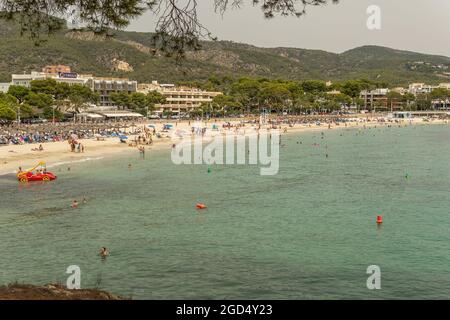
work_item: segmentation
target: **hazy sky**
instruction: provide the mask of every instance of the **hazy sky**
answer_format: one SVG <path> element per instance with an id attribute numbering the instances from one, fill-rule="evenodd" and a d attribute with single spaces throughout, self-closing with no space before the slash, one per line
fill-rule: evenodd
<path id="1" fill-rule="evenodd" d="M 450 56 L 450 0 L 340 0 L 340 4 L 307 8 L 307 14 L 301 18 L 289 17 L 277 17 L 270 20 L 264 19 L 261 9 L 248 4 L 239 9 L 227 11 L 223 17 L 213 11 L 213 0 L 199 0 L 199 16 L 203 24 L 220 40 L 228 40 L 247 43 L 263 47 L 292 47 L 314 49 L 320 49 L 333 52 L 342 52 L 363 45 L 372 44 L 413 51 Z M 152 14 L 147 13 L 129 26 L 128 30 L 139 31 L 154 31 L 156 20 Z M 378 5 L 381 9 L 381 30 L 368 30 L 366 23 L 368 16 L 366 10 L 371 5 Z M 251 4 L 251 0 L 245 1 Z"/>

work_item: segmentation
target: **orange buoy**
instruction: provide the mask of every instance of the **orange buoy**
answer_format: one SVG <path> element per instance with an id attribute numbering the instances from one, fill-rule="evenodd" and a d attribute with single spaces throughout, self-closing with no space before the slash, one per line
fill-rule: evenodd
<path id="1" fill-rule="evenodd" d="M 383 219 L 381 215 L 378 215 L 376 220 L 377 224 L 381 224 L 383 221 Z"/>
<path id="2" fill-rule="evenodd" d="M 197 209 L 203 209 L 207 208 L 205 204 L 201 203 L 197 203 L 196 206 Z"/>

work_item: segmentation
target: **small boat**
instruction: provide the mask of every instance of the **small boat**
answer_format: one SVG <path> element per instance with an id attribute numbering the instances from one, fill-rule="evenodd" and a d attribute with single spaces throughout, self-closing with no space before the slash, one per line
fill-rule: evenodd
<path id="1" fill-rule="evenodd" d="M 46 171 L 45 163 L 44 162 L 40 162 L 37 166 L 28 170 L 19 172 L 17 173 L 17 177 L 20 182 L 45 181 L 51 181 L 56 180 L 57 176 L 50 172 Z M 42 169 L 35 173 L 33 172 L 39 167 L 43 168 Z"/>

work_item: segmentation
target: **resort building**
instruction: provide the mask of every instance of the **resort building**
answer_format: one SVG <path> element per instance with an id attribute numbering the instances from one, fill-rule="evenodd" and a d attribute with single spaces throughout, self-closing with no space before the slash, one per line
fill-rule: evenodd
<path id="1" fill-rule="evenodd" d="M 403 95 L 407 93 L 408 93 L 408 89 L 401 87 L 397 87 L 393 88 L 389 91 L 393 91 L 399 93 Z"/>
<path id="2" fill-rule="evenodd" d="M 437 87 L 441 88 L 445 88 L 444 89 L 450 90 L 450 83 L 442 83 Z"/>
<path id="3" fill-rule="evenodd" d="M 16 85 L 24 86 L 29 88 L 31 85 L 31 81 L 36 80 L 53 79 L 60 83 L 65 83 L 69 85 L 83 85 L 88 86 L 95 92 L 99 93 L 100 97 L 99 105 L 102 107 L 115 107 L 110 98 L 111 93 L 116 92 L 122 92 L 131 93 L 137 91 L 137 81 L 131 81 L 125 78 L 113 78 L 95 77 L 89 74 L 87 75 L 79 74 L 71 71 L 70 67 L 66 66 L 48 66 L 42 69 L 46 72 L 36 72 L 34 71 L 29 74 L 13 74 L 11 84 Z"/>
<path id="4" fill-rule="evenodd" d="M 421 94 L 430 94 L 433 90 L 442 88 L 445 89 L 450 90 L 450 83 L 441 83 L 438 85 L 432 86 L 434 85 L 428 85 L 424 83 L 413 83 L 409 85 L 408 92 L 414 94 L 414 95 Z"/>
<path id="5" fill-rule="evenodd" d="M 450 98 L 446 99 L 439 99 L 433 100 L 431 101 L 432 107 L 433 109 L 438 110 L 450 110 Z"/>
<path id="6" fill-rule="evenodd" d="M 30 86 L 31 81 L 36 80 L 43 80 L 47 78 L 46 74 L 45 73 L 32 71 L 30 74 L 12 74 L 12 80 L 11 84 L 13 85 L 22 86 L 29 88 Z"/>
<path id="7" fill-rule="evenodd" d="M 43 80 L 51 78 L 55 80 L 60 83 L 66 83 L 70 85 L 78 84 L 79 85 L 86 85 L 91 77 L 93 76 L 89 75 L 79 75 L 76 73 L 61 73 L 63 72 L 56 73 L 52 73 L 36 72 L 34 71 L 29 74 L 12 74 L 12 80 L 11 84 L 14 85 L 24 86 L 29 88 L 31 85 L 31 81 L 36 80 Z"/>
<path id="8" fill-rule="evenodd" d="M 397 110 L 402 108 L 404 104 L 403 102 L 395 100 L 396 99 L 389 100 L 388 95 L 391 90 L 384 88 L 379 88 L 381 89 L 369 90 L 371 91 L 365 90 L 361 92 L 360 97 L 364 102 L 365 109 L 376 110 Z"/>
<path id="9" fill-rule="evenodd" d="M 111 93 L 120 92 L 130 93 L 137 92 L 138 84 L 137 86 L 137 81 L 130 80 L 126 78 L 112 78 L 98 77 L 94 77 L 90 79 L 88 84 L 92 90 L 100 95 L 100 100 L 99 105 L 103 107 L 116 107 L 110 98 Z"/>
<path id="10" fill-rule="evenodd" d="M 360 97 L 364 102 L 365 109 L 373 109 L 377 106 L 382 106 L 387 107 L 387 95 L 389 91 L 389 89 L 377 89 L 375 90 L 370 90 L 372 91 L 365 90 L 361 92 Z"/>
<path id="11" fill-rule="evenodd" d="M 182 86 L 176 86 L 173 84 L 160 84 L 156 81 L 152 81 L 152 83 L 146 84 L 138 84 L 138 91 L 146 94 L 151 91 L 156 91 L 162 94 L 166 99 L 166 103 L 161 105 L 156 105 L 155 114 L 162 114 L 165 110 L 179 115 L 187 113 L 199 107 L 203 103 L 208 103 L 212 102 L 213 98 L 223 93 L 221 92 L 212 92 L 190 87 Z"/>

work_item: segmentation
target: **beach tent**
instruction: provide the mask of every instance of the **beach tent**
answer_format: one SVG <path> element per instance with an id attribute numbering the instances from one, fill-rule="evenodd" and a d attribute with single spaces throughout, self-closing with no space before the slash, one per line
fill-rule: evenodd
<path id="1" fill-rule="evenodd" d="M 164 129 L 172 129 L 173 127 L 173 125 L 171 124 L 165 124 L 164 127 Z"/>
<path id="2" fill-rule="evenodd" d="M 148 127 L 151 128 L 156 128 L 156 126 L 152 124 L 149 124 Z"/>

